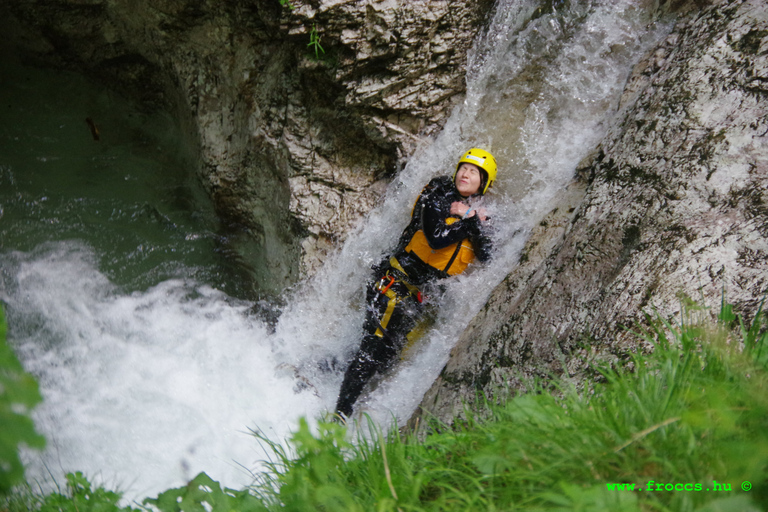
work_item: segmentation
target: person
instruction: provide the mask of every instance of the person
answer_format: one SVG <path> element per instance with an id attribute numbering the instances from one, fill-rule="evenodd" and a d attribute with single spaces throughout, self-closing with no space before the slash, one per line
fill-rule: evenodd
<path id="1" fill-rule="evenodd" d="M 489 261 L 491 254 L 490 223 L 485 208 L 475 206 L 496 180 L 497 166 L 495 159 L 489 152 L 479 148 L 471 148 L 460 158 L 453 177 L 445 176 L 432 179 L 422 191 L 413 208 L 410 222 L 403 232 L 394 252 L 374 268 L 374 278 L 366 287 L 366 315 L 363 327 L 364 334 L 358 351 L 347 367 L 337 400 L 336 411 L 340 418 L 350 418 L 354 405 L 366 384 L 377 372 L 382 372 L 391 367 L 406 344 L 408 335 L 417 325 L 424 312 L 423 289 L 425 285 L 463 272 L 476 259 L 482 262 Z"/>

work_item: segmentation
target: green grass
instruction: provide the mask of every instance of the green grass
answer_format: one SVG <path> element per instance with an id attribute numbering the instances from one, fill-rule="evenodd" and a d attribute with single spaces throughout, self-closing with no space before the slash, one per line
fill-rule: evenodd
<path id="1" fill-rule="evenodd" d="M 223 489 L 203 473 L 183 488 L 169 490 L 145 504 L 161 511 L 245 510 L 346 511 L 605 511 L 744 512 L 764 510 L 768 504 L 768 339 L 762 313 L 747 326 L 724 304 L 717 321 L 710 320 L 706 311 L 692 307 L 682 325 L 673 325 L 657 319 L 651 332 L 636 334 L 655 345 L 652 354 L 634 354 L 628 369 L 599 368 L 600 382 L 591 382 L 586 393 L 552 382 L 545 383 L 555 394 L 541 388 L 499 404 L 487 404 L 487 409 L 452 428 L 435 424 L 423 440 L 391 431 L 386 437 L 370 422 L 363 426 L 369 431 L 351 441 L 346 427 L 322 422 L 314 432 L 304 420 L 286 448 L 256 433 L 271 455 L 266 471 L 249 490 Z M 635 484 L 635 490 L 616 490 L 615 484 Z M 722 491 L 706 491 L 716 480 Z M 680 490 L 666 490 L 665 486 L 676 484 Z M 742 490 L 743 482 L 750 482 L 750 490 Z"/>
<path id="2" fill-rule="evenodd" d="M 304 423 L 291 442 L 296 453 L 288 454 L 273 445 L 279 461 L 273 465 L 272 480 L 256 491 L 273 510 L 624 510 L 668 510 L 678 512 L 703 510 L 761 510 L 768 502 L 768 375 L 766 371 L 768 336 L 762 333 L 762 314 L 749 328 L 741 324 L 726 305 L 715 323 L 705 319 L 706 311 L 692 310 L 683 325 L 675 326 L 659 321 L 651 332 L 637 334 L 656 345 L 652 354 L 633 356 L 633 371 L 601 370 L 606 382 L 593 385 L 588 396 L 564 387 L 556 395 L 542 390 L 511 399 L 506 404 L 489 406 L 480 419 L 476 414 L 454 429 L 438 428 L 422 442 L 392 433 L 386 439 L 374 431 L 373 440 L 348 444 L 340 427 L 325 424 L 315 436 Z M 702 492 L 657 490 L 657 484 L 701 484 Z M 608 490 L 608 484 L 634 483 L 640 491 Z M 730 485 L 731 491 L 706 491 L 714 482 Z M 743 492 L 741 484 L 749 480 L 752 490 Z M 652 491 L 647 491 L 649 481 L 653 481 Z"/>

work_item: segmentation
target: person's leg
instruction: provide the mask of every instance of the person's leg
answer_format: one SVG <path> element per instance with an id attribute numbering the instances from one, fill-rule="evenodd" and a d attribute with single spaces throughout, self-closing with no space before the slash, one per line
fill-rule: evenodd
<path id="1" fill-rule="evenodd" d="M 337 412 L 347 417 L 351 415 L 354 404 L 361 393 L 365 385 L 376 372 L 381 369 L 387 360 L 397 354 L 396 350 L 387 350 L 388 343 L 381 337 L 371 334 L 367 334 L 362 341 L 360 349 L 346 371 L 340 390 L 336 408 Z M 392 355 L 387 354 L 392 351 Z"/>
<path id="2" fill-rule="evenodd" d="M 406 290 L 398 290 L 402 295 L 396 302 L 393 309 L 390 309 L 386 322 L 382 322 L 388 308 L 392 307 L 391 300 L 378 292 L 368 294 L 368 310 L 365 326 L 366 334 L 356 355 L 348 367 L 340 390 L 336 411 L 348 417 L 352 414 L 353 406 L 366 384 L 375 373 L 383 371 L 393 365 L 406 340 L 406 335 L 415 325 L 421 310 L 421 305 L 408 295 Z M 386 323 L 386 327 L 382 332 L 381 323 Z"/>

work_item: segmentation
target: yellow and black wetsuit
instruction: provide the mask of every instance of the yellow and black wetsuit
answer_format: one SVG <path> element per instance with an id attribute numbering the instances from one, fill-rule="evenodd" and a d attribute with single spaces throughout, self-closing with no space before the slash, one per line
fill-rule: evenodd
<path id="1" fill-rule="evenodd" d="M 367 286 L 366 299 L 367 307 L 363 338 L 359 350 L 348 366 L 340 391 L 336 411 L 348 417 L 365 385 L 376 372 L 381 372 L 392 366 L 407 340 L 406 335 L 414 329 L 424 311 L 421 288 L 424 284 L 463 272 L 474 259 L 484 262 L 490 259 L 492 245 L 485 223 L 481 223 L 477 215 L 461 219 L 450 214 L 451 204 L 465 199 L 459 193 L 449 176 L 434 179 L 424 188 L 413 209 L 411 221 L 401 236 L 397 249 L 374 269 L 374 280 Z"/>

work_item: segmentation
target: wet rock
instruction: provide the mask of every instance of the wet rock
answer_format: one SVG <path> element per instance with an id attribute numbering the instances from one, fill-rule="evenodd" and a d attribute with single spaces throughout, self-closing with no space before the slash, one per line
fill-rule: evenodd
<path id="1" fill-rule="evenodd" d="M 694 299 L 704 305 L 712 316 L 718 312 L 722 296 L 750 321 L 768 290 L 768 98 L 765 87 L 765 60 L 768 56 L 768 6 L 760 0 L 722 2 L 681 19 L 673 33 L 646 57 L 628 83 L 622 120 L 603 141 L 597 154 L 578 174 L 588 181 L 583 199 L 570 216 L 563 213 L 574 207 L 574 195 L 568 195 L 553 216 L 560 219 L 553 228 L 532 236 L 523 262 L 493 293 L 490 300 L 462 336 L 442 374 L 425 397 L 415 419 L 425 411 L 449 423 L 460 414 L 464 403 L 474 403 L 477 391 L 490 397 L 524 391 L 533 377 L 555 374 L 579 382 L 584 380 L 589 362 L 599 359 L 619 365 L 629 352 L 650 348 L 638 345 L 630 331 L 646 325 L 645 312 L 678 321 L 684 307 Z"/>
<path id="2" fill-rule="evenodd" d="M 178 0 L 8 0 L 0 8 L 6 45 L 12 45 L 25 59 L 83 71 L 151 107 L 174 111 L 200 153 L 199 173 L 243 259 L 259 270 L 260 288 L 275 292 L 316 268 L 331 245 L 339 242 L 377 201 L 383 187 L 422 137 L 436 133 L 464 91 L 465 56 L 493 3 L 488 0 L 453 3 L 438 1 L 373 0 L 364 2 L 333 0 L 237 0 L 230 2 Z"/>

